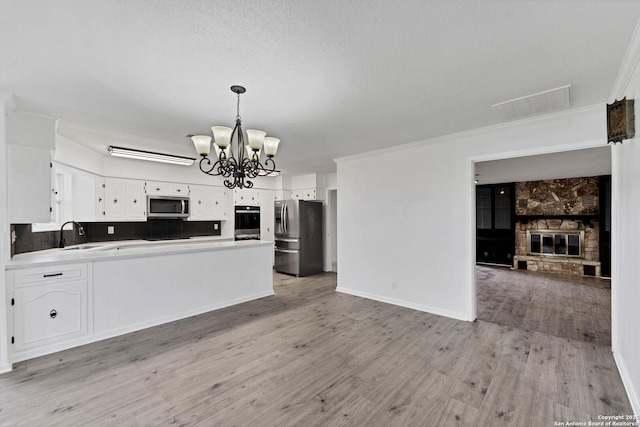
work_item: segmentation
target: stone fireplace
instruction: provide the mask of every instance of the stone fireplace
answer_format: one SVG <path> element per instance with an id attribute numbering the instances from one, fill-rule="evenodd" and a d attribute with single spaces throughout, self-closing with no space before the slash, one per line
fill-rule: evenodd
<path id="1" fill-rule="evenodd" d="M 601 273 L 599 246 L 599 178 L 595 177 L 522 182 L 516 183 L 516 223 L 515 232 L 516 250 L 513 267 L 518 269 L 600 277 Z"/>

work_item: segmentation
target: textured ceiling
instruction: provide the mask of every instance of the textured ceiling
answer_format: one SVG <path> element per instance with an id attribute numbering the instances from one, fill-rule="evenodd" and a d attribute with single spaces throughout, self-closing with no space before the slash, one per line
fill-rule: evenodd
<path id="1" fill-rule="evenodd" d="M 416 1 L 334 0 L 304 1 L 118 0 L 98 1 L 0 0 L 0 91 L 14 93 L 19 108 L 61 118 L 59 132 L 102 152 L 112 143 L 185 155 L 196 155 L 187 133 L 206 133 L 210 125 L 232 125 L 235 117 L 235 96 L 228 88 L 235 83 L 248 87 L 240 102 L 244 128 L 262 129 L 282 140 L 276 164 L 288 174 L 335 171 L 333 158 L 500 123 L 500 116 L 490 105 L 565 85 L 571 85 L 572 108 L 606 102 L 640 13 L 640 0 L 503 1 L 445 0 Z"/>

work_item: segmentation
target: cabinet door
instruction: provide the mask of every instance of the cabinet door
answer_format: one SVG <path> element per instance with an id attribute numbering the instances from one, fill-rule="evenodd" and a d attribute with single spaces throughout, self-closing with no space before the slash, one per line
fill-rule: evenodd
<path id="1" fill-rule="evenodd" d="M 236 189 L 234 195 L 234 199 L 235 205 L 258 206 L 260 205 L 260 193 L 258 190 L 244 189 L 240 190 Z"/>
<path id="2" fill-rule="evenodd" d="M 144 187 L 143 183 L 136 181 L 131 181 L 126 183 L 125 191 L 126 197 L 126 211 L 127 219 L 132 220 L 144 220 L 146 217 L 146 210 L 145 206 L 146 198 L 144 192 Z"/>
<path id="3" fill-rule="evenodd" d="M 211 210 L 211 200 L 210 195 L 206 187 L 198 187 L 192 186 L 190 194 L 190 207 L 191 211 L 190 213 L 189 220 L 206 220 L 210 216 Z"/>
<path id="4" fill-rule="evenodd" d="M 291 198 L 294 200 L 317 200 L 317 190 L 314 188 L 309 188 L 307 189 L 302 189 L 292 190 L 291 194 Z"/>
<path id="5" fill-rule="evenodd" d="M 7 163 L 8 223 L 50 223 L 52 206 L 52 187 L 51 154 L 50 150 L 45 148 L 7 144 Z"/>
<path id="6" fill-rule="evenodd" d="M 101 219 L 103 209 L 99 210 L 99 207 L 96 202 L 98 187 L 96 183 L 97 176 L 91 174 L 78 171 L 72 171 L 72 186 L 71 193 L 72 212 L 71 216 L 75 221 L 84 222 L 94 222 Z"/>
<path id="7" fill-rule="evenodd" d="M 227 220 L 226 207 L 226 192 L 218 188 L 206 186 L 191 186 L 190 191 L 190 203 L 191 211 L 189 220 Z"/>
<path id="8" fill-rule="evenodd" d="M 104 178 L 100 177 L 96 177 L 95 184 L 95 194 L 94 198 L 96 217 L 96 221 L 104 221 L 106 216 L 106 203 L 105 186 L 105 182 Z"/>
<path id="9" fill-rule="evenodd" d="M 105 218 L 109 220 L 125 220 L 126 214 L 126 202 L 125 193 L 126 189 L 124 181 L 112 179 L 105 179 Z"/>
<path id="10" fill-rule="evenodd" d="M 274 205 L 275 195 L 273 191 L 266 190 L 262 190 L 261 193 L 260 216 L 261 227 L 260 228 L 260 234 L 261 240 L 274 241 L 275 209 Z"/>
<path id="11" fill-rule="evenodd" d="M 212 197 L 211 202 L 212 220 L 225 220 L 228 218 L 227 213 L 227 198 L 226 191 L 221 189 L 212 189 L 211 194 Z"/>
<path id="12" fill-rule="evenodd" d="M 15 289 L 15 298 L 14 325 L 15 331 L 15 352 L 39 347 L 55 343 L 87 334 L 87 280 L 50 284 Z"/>
<path id="13" fill-rule="evenodd" d="M 144 189 L 146 194 L 153 194 L 175 196 L 187 196 L 190 194 L 189 189 L 189 185 L 185 184 L 164 182 L 149 181 L 145 183 Z"/>
<path id="14" fill-rule="evenodd" d="M 105 220 L 128 221 L 144 220 L 146 217 L 146 200 L 144 192 L 144 184 L 142 181 L 122 179 L 105 178 Z"/>

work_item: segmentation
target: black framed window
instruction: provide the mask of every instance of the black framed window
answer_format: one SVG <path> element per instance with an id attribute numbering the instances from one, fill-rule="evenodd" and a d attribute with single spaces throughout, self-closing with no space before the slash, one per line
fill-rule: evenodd
<path id="1" fill-rule="evenodd" d="M 476 225 L 477 229 L 488 230 L 512 230 L 514 223 L 513 184 L 499 184 L 495 185 L 480 186 L 476 187 Z"/>
<path id="2" fill-rule="evenodd" d="M 492 229 L 493 220 L 492 209 L 492 188 L 478 188 L 476 194 L 476 220 L 477 228 L 482 229 Z"/>

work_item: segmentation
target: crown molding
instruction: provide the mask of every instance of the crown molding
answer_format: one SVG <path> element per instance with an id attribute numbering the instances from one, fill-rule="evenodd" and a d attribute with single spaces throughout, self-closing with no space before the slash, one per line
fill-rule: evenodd
<path id="1" fill-rule="evenodd" d="M 625 97 L 625 93 L 632 76 L 636 69 L 640 60 L 640 21 L 638 21 L 626 51 L 615 81 L 609 95 L 609 103 L 613 102 L 618 99 Z"/>
<path id="2" fill-rule="evenodd" d="M 604 110 L 604 104 L 598 104 L 589 106 L 536 116 L 519 120 L 489 126 L 427 139 L 371 151 L 332 159 L 336 164 L 392 153 L 397 153 L 401 151 L 439 143 L 454 141 L 463 138 L 484 134 L 495 131 L 534 124 L 538 122 L 545 122 L 549 120 L 585 113 L 592 111 Z"/>

